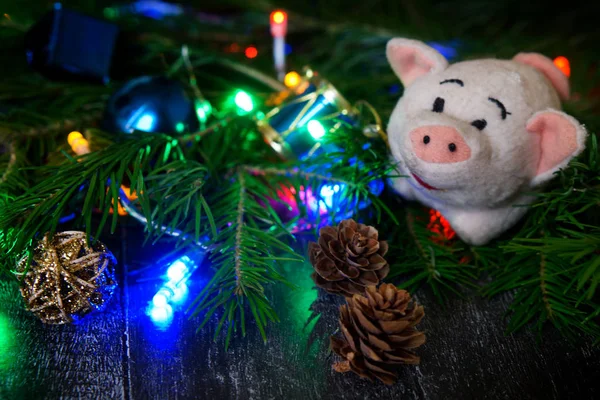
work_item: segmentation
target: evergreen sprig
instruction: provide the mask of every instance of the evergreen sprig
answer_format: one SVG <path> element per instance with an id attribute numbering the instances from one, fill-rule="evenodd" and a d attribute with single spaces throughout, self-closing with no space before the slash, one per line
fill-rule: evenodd
<path id="1" fill-rule="evenodd" d="M 591 336 L 596 340 L 600 340 L 600 325 L 597 318 L 600 313 L 600 305 L 597 301 L 597 291 L 600 280 L 600 230 L 598 208 L 600 204 L 600 158 L 597 136 L 592 132 L 585 153 L 558 174 L 549 189 L 539 194 L 519 232 L 511 239 L 501 244 L 500 249 L 492 253 L 488 245 L 488 269 L 493 280 L 482 290 L 485 295 L 491 296 L 508 291 L 517 291 L 508 312 L 510 319 L 507 330 L 513 332 L 530 323 L 539 332 L 548 321 L 568 337 L 575 337 L 577 331 Z M 500 253 L 502 257 L 490 258 Z"/>
<path id="2" fill-rule="evenodd" d="M 479 270 L 468 256 L 468 247 L 458 240 L 449 240 L 440 234 L 432 232 L 429 228 L 430 216 L 426 210 L 420 207 L 412 206 L 406 206 L 405 222 L 393 232 L 394 241 L 403 245 L 392 247 L 390 258 L 396 261 L 391 266 L 389 278 L 400 278 L 400 286 L 412 291 L 423 285 L 428 286 L 441 304 L 452 294 L 463 296 L 460 286 L 475 288 L 475 281 L 479 275 Z"/>
<path id="3" fill-rule="evenodd" d="M 45 166 L 34 168 L 28 172 L 45 178 L 25 192 L 4 205 L 0 217 L 0 231 L 18 228 L 19 234 L 14 243 L 1 242 L 2 246 L 10 246 L 11 251 L 2 251 L 3 267 L 10 267 L 12 261 L 31 248 L 35 240 L 47 232 L 54 233 L 61 219 L 66 213 L 67 207 L 80 207 L 78 224 L 85 227 L 87 235 L 98 237 L 111 215 L 111 232 L 116 229 L 118 218 L 117 212 L 111 212 L 111 208 L 118 204 L 121 186 L 126 180 L 130 182 L 131 191 L 138 194 L 140 203 L 147 217 L 151 217 L 153 212 L 150 208 L 145 175 L 159 174 L 162 168 L 174 160 L 181 160 L 183 156 L 177 144 L 171 138 L 161 135 L 150 135 L 142 137 L 135 137 L 97 152 L 91 153 L 78 158 L 68 157 L 65 163 L 58 166 Z M 97 228 L 93 232 L 92 217 L 95 209 L 99 210 L 101 217 Z M 8 193 L 16 193 L 15 187 L 9 187 Z"/>
<path id="4" fill-rule="evenodd" d="M 484 294 L 491 296 L 508 291 L 516 291 L 513 301 L 507 312 L 511 316 L 507 328 L 509 332 L 514 332 L 526 325 L 532 323 L 532 327 L 540 333 L 547 322 L 551 323 L 566 336 L 575 339 L 577 333 L 582 332 L 596 339 L 600 338 L 600 326 L 596 320 L 600 309 L 600 305 L 592 299 L 598 279 L 597 274 L 594 278 L 593 288 L 582 290 L 582 273 L 597 270 L 597 256 L 582 264 L 574 263 L 562 253 L 556 253 L 557 248 L 571 247 L 574 243 L 566 239 L 563 243 L 556 243 L 545 249 L 530 242 L 526 242 L 522 244 L 514 243 L 506 247 L 508 263 L 492 272 L 493 280 L 484 290 Z M 589 244 L 584 244 L 584 248 L 579 247 L 578 252 L 588 252 Z M 574 281 L 573 275 L 579 275 Z M 535 242 L 542 242 L 545 240 L 535 240 Z"/>
<path id="5" fill-rule="evenodd" d="M 279 272 L 279 263 L 285 261 L 302 261 L 289 246 L 277 237 L 290 235 L 268 203 L 277 197 L 275 191 L 264 185 L 263 180 L 243 168 L 238 168 L 227 187 L 209 196 L 211 207 L 218 233 L 210 246 L 211 260 L 215 274 L 191 305 L 192 317 L 206 310 L 203 321 L 197 329 L 201 329 L 220 308 L 222 312 L 215 334 L 215 340 L 226 322 L 226 347 L 228 346 L 233 332 L 239 328 L 244 336 L 246 332 L 246 314 L 249 309 L 265 342 L 267 321 L 277 322 L 278 318 L 272 305 L 265 293 L 265 286 L 274 282 L 279 282 L 292 286 Z"/>
<path id="6" fill-rule="evenodd" d="M 309 163 L 279 163 L 282 167 L 273 167 L 273 154 L 265 156 L 265 147 L 256 132 L 256 126 L 250 118 L 236 118 L 227 123 L 220 122 L 205 131 L 176 138 L 159 134 L 141 134 L 125 137 L 103 149 L 80 157 L 64 156 L 61 164 L 33 168 L 27 172 L 45 178 L 4 206 L 0 221 L 0 231 L 13 233 L 2 238 L 3 266 L 10 267 L 19 256 L 31 250 L 41 235 L 56 232 L 61 217 L 75 208 L 79 216 L 74 224 L 85 228 L 87 234 L 97 238 L 107 224 L 113 233 L 120 218 L 114 209 L 124 194 L 123 185 L 137 197 L 126 202 L 147 221 L 145 229 L 148 239 L 158 240 L 166 234 L 177 232 L 180 247 L 200 243 L 210 254 L 214 276 L 190 307 L 192 317 L 204 312 L 199 329 L 216 313 L 220 314 L 216 336 L 225 328 L 227 346 L 234 331 L 246 332 L 247 313 L 251 315 L 265 341 L 267 321 L 277 321 L 277 316 L 266 292 L 266 287 L 275 282 L 290 285 L 279 271 L 279 262 L 302 260 L 289 245 L 291 228 L 301 219 L 318 226 L 321 218 L 315 207 L 333 210 L 329 216 L 333 221 L 337 216 L 354 213 L 363 201 L 374 201 L 379 213 L 387 207 L 369 191 L 369 184 L 385 177 L 391 169 L 388 159 L 376 151 L 363 151 L 357 158 L 356 153 L 370 142 L 359 130 L 348 127 L 328 138 L 328 142 L 352 151 L 328 153 L 313 157 Z M 280 201 L 282 187 L 295 192 L 299 215 L 294 219 L 282 221 L 274 208 L 275 204 L 289 208 L 293 206 Z M 343 186 L 337 198 L 343 203 L 326 205 L 319 194 L 324 184 Z M 307 196 L 315 196 L 311 204 Z M 91 218 L 97 209 L 98 218 Z"/>
<path id="7" fill-rule="evenodd" d="M 490 275 L 491 283 L 482 289 L 483 295 L 514 293 L 509 330 L 532 326 L 540 331 L 547 321 L 569 335 L 579 331 L 600 339 L 597 326 L 598 306 L 600 214 L 600 169 L 597 135 L 599 125 L 596 88 L 600 85 L 595 46 L 599 39 L 593 12 L 576 26 L 570 23 L 574 10 L 556 16 L 563 22 L 552 25 L 552 35 L 540 31 L 543 25 L 528 16 L 532 5 L 524 7 L 522 1 L 482 8 L 477 2 L 448 0 L 433 8 L 431 1 L 390 3 L 382 7 L 349 7 L 342 1 L 320 2 L 317 9 L 303 1 L 287 0 L 294 23 L 293 34 L 304 35 L 305 44 L 294 48 L 294 62 L 309 64 L 349 99 L 365 98 L 375 106 L 385 121 L 402 91 L 384 56 L 385 42 L 394 35 L 437 41 L 460 38 L 449 44 L 464 59 L 493 56 L 509 58 L 520 51 L 537 51 L 551 56 L 566 55 L 571 60 L 573 92 L 580 98 L 565 105 L 569 112 L 586 124 L 590 135 L 588 150 L 560 174 L 535 202 L 521 224 L 490 245 L 472 248 L 457 240 L 441 241 L 427 229 L 428 214 L 416 206 L 398 203 L 392 196 L 374 197 L 368 186 L 378 179 L 392 176 L 385 146 L 367 144 L 359 129 L 342 128 L 336 141 L 345 152 L 317 157 L 308 163 L 280 163 L 266 148 L 251 119 L 224 120 L 210 134 L 176 140 L 168 136 L 144 134 L 97 146 L 98 151 L 80 158 L 65 158 L 60 151 L 70 129 L 89 129 L 99 118 L 106 99 L 116 86 L 97 86 L 76 82 L 55 83 L 34 73 L 23 63 L 22 34 L 47 5 L 35 0 L 28 0 L 29 7 L 7 4 L 12 19 L 2 23 L 0 48 L 12 61 L 0 64 L 0 101 L 11 106 L 1 108 L 0 139 L 15 151 L 0 155 L 0 270 L 9 271 L 15 258 L 31 247 L 38 236 L 54 229 L 65 210 L 80 210 L 77 224 L 96 236 L 107 223 L 113 228 L 119 217 L 109 211 L 118 203 L 120 184 L 127 183 L 139 198 L 131 202 L 148 221 L 148 238 L 155 240 L 176 229 L 180 234 L 180 247 L 200 241 L 213 253 L 214 280 L 194 303 L 194 313 L 220 314 L 219 331 L 226 327 L 228 339 L 238 327 L 243 333 L 248 312 L 255 318 L 263 335 L 267 320 L 277 320 L 267 296 L 267 285 L 282 280 L 277 258 L 290 258 L 288 231 L 315 206 L 321 206 L 320 186 L 338 184 L 345 200 L 342 208 L 331 207 L 330 218 L 356 212 L 360 203 L 367 199 L 374 205 L 362 217 L 394 216 L 380 219 L 379 231 L 392 243 L 390 278 L 398 276 L 406 287 L 429 286 L 440 300 L 476 283 L 481 271 Z M 267 3 L 244 3 L 242 8 L 263 10 L 221 26 L 210 26 L 182 16 L 167 29 L 164 21 L 144 23 L 143 17 L 117 18 L 117 22 L 146 34 L 131 38 L 143 53 L 126 61 L 127 67 L 138 75 L 167 73 L 175 78 L 181 46 L 188 43 L 199 86 L 212 101 L 243 85 L 232 74 L 213 76 L 208 60 L 231 58 L 213 48 L 235 42 L 268 47 L 272 37 L 246 34 L 248 25 L 268 24 L 263 16 L 274 7 Z M 281 222 L 266 199 L 276 197 L 281 186 L 291 188 L 301 215 L 295 220 Z M 258 57 L 253 64 L 270 73 L 272 67 L 270 57 Z M 79 6 L 99 16 L 103 11 L 92 1 Z M 312 14 L 312 18 L 294 17 L 293 10 Z M 99 225 L 92 226 L 94 209 L 99 210 Z M 365 23 L 365 9 L 369 10 L 371 23 Z M 173 32 L 174 26 L 194 27 Z"/>

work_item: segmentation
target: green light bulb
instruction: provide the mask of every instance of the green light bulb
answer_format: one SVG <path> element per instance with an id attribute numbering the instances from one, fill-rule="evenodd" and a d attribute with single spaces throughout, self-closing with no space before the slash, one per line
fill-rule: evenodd
<path id="1" fill-rule="evenodd" d="M 184 131 L 185 127 L 185 126 L 182 122 L 178 122 L 175 127 L 175 129 L 178 133 L 182 133 Z"/>
<path id="2" fill-rule="evenodd" d="M 326 134 L 326 130 L 320 122 L 316 120 L 310 120 L 307 125 L 308 132 L 309 132 L 312 137 L 316 140 L 320 139 Z"/>
<path id="3" fill-rule="evenodd" d="M 0 372 L 4 373 L 5 371 L 10 370 L 10 366 L 16 362 L 16 356 L 18 353 L 15 347 L 16 330 L 5 315 L 0 314 Z"/>
<path id="4" fill-rule="evenodd" d="M 195 101 L 196 112 L 199 120 L 203 123 L 205 123 L 208 119 L 212 112 L 212 107 L 210 103 L 206 100 L 199 100 L 199 99 Z"/>
<path id="5" fill-rule="evenodd" d="M 254 106 L 252 99 L 246 92 L 241 90 L 237 92 L 235 96 L 234 101 L 237 107 L 242 111 L 247 113 L 253 110 Z"/>
<path id="6" fill-rule="evenodd" d="M 112 19 L 117 17 L 118 15 L 118 11 L 114 8 L 105 8 L 103 11 L 104 16 L 108 19 Z"/>

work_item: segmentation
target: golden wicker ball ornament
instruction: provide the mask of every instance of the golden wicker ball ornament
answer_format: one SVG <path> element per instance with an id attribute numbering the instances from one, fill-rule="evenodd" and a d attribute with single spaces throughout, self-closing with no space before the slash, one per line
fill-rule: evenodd
<path id="1" fill-rule="evenodd" d="M 34 249 L 29 267 L 27 256 L 20 260 L 14 273 L 21 280 L 21 293 L 28 309 L 43 322 L 49 324 L 62 324 L 74 322 L 93 311 L 103 309 L 110 300 L 116 287 L 114 272 L 116 259 L 103 243 L 90 241 L 89 246 L 85 232 L 67 231 L 60 233 L 56 233 L 51 239 L 47 233 Z"/>

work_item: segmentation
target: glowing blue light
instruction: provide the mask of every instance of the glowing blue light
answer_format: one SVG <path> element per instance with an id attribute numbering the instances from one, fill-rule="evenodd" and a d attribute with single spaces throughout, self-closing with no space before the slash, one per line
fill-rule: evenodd
<path id="1" fill-rule="evenodd" d="M 197 263 L 193 262 L 186 254 L 172 263 L 167 270 L 164 282 L 154 296 L 147 313 L 156 325 L 163 328 L 167 327 L 173 315 L 174 309 L 186 301 L 188 294 L 188 287 L 186 282 L 197 267 Z"/>
<path id="2" fill-rule="evenodd" d="M 444 44 L 436 42 L 428 42 L 428 45 L 436 50 L 443 55 L 446 59 L 451 60 L 457 56 L 458 52 L 455 47 L 459 44 L 455 41 L 450 41 L 446 43 L 448 44 Z"/>
<path id="3" fill-rule="evenodd" d="M 153 128 L 155 120 L 155 116 L 153 114 L 149 113 L 144 113 L 138 120 L 134 126 L 135 129 L 148 132 Z"/>
<path id="4" fill-rule="evenodd" d="M 285 55 L 288 55 L 292 53 L 292 46 L 288 43 L 286 43 L 285 46 L 285 52 L 284 50 Z"/>
<path id="5" fill-rule="evenodd" d="M 71 214 L 66 215 L 60 218 L 59 221 L 60 224 L 67 222 L 71 220 L 75 219 L 76 215 L 75 213 L 71 213 Z"/>
<path id="6" fill-rule="evenodd" d="M 170 299 L 170 303 L 175 304 L 179 304 L 183 303 L 186 299 L 188 294 L 188 289 L 187 285 L 183 282 L 181 282 L 181 283 L 177 285 L 173 285 L 169 283 L 166 285 L 171 289 L 172 295 Z"/>
<path id="7" fill-rule="evenodd" d="M 163 1 L 157 0 L 140 0 L 132 5 L 133 11 L 138 13 L 149 18 L 159 20 L 169 16 L 174 16 L 179 15 L 183 13 L 183 9 L 181 6 L 177 5 L 170 4 Z"/>
<path id="8" fill-rule="evenodd" d="M 188 272 L 188 268 L 180 258 L 174 262 L 167 270 L 167 276 L 170 281 L 177 282 L 181 281 L 185 277 Z"/>
<path id="9" fill-rule="evenodd" d="M 57 3 L 54 4 L 54 9 L 58 10 L 62 9 L 62 4 L 57 2 Z"/>
<path id="10" fill-rule="evenodd" d="M 395 95 L 400 93 L 400 85 L 398 84 L 393 84 L 395 85 L 391 85 L 388 90 L 388 93 L 392 95 Z"/>
<path id="11" fill-rule="evenodd" d="M 159 292 L 154 295 L 152 302 L 155 307 L 164 307 L 168 305 L 169 299 L 169 293 L 167 293 L 164 289 L 160 289 Z"/>
<path id="12" fill-rule="evenodd" d="M 312 109 L 309 110 L 302 118 L 298 123 L 298 126 L 301 127 L 305 125 L 307 123 L 328 104 L 328 103 L 327 99 L 323 98 L 319 103 L 314 105 Z"/>
<path id="13" fill-rule="evenodd" d="M 320 200 L 320 205 L 325 207 L 328 209 L 332 209 L 334 202 L 334 196 L 342 190 L 346 186 L 342 184 L 336 184 L 334 185 L 325 185 L 321 187 L 320 192 L 321 202 Z"/>
<path id="14" fill-rule="evenodd" d="M 168 304 L 162 307 L 152 307 L 149 311 L 149 315 L 153 322 L 158 325 L 165 325 L 170 323 L 172 319 L 173 315 L 173 309 Z"/>

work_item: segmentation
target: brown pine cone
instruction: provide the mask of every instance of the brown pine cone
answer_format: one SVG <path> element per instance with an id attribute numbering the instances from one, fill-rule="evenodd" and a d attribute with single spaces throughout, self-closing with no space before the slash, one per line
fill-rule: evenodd
<path id="1" fill-rule="evenodd" d="M 331 337 L 331 349 L 345 360 L 334 364 L 334 369 L 339 372 L 345 372 L 350 370 L 363 377 L 372 380 L 376 378 L 387 384 L 393 384 L 397 379 L 396 371 L 398 364 L 418 364 L 421 359 L 410 350 L 421 346 L 425 341 L 425 334 L 415 329 L 415 325 L 419 323 L 424 315 L 424 308 L 411 301 L 411 296 L 407 291 L 398 289 L 393 284 L 382 284 L 378 289 L 372 286 L 366 288 L 366 296 L 358 294 L 346 299 L 348 304 L 340 307 L 340 327 L 344 338 Z"/>
<path id="2" fill-rule="evenodd" d="M 317 286 L 322 288 L 331 293 L 336 293 L 351 297 L 353 294 L 364 293 L 365 287 L 377 285 L 389 273 L 389 265 L 383 257 L 387 252 L 388 248 L 387 242 L 378 240 L 378 232 L 374 227 L 356 223 L 353 219 L 349 219 L 341 222 L 337 227 L 325 227 L 320 230 L 318 243 L 310 242 L 309 247 L 309 259 L 315 270 L 312 277 Z"/>

